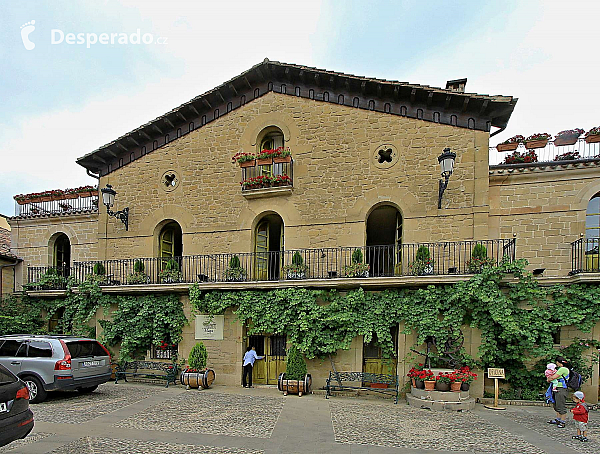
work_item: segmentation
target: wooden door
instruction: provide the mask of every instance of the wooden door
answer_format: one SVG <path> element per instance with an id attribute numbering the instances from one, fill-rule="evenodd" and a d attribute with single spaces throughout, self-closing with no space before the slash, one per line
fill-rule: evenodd
<path id="1" fill-rule="evenodd" d="M 174 229 L 170 228 L 167 228 L 162 231 L 159 239 L 160 257 L 163 258 L 173 258 L 175 255 L 175 240 Z"/>
<path id="2" fill-rule="evenodd" d="M 367 373 L 396 375 L 397 367 L 397 355 L 393 358 L 382 358 L 381 348 L 376 343 L 376 337 L 374 336 L 369 344 L 363 344 L 363 372 Z M 395 346 L 397 346 L 397 329 L 393 329 L 392 338 Z M 369 383 L 365 382 L 363 386 L 369 386 Z"/>
<path id="3" fill-rule="evenodd" d="M 269 240 L 269 223 L 266 221 L 262 221 L 258 226 L 256 230 L 255 247 L 255 280 L 268 280 Z"/>
<path id="4" fill-rule="evenodd" d="M 258 360 L 254 362 L 253 373 L 253 383 L 262 384 L 267 384 L 267 375 L 266 360 Z M 248 346 L 253 346 L 256 348 L 256 352 L 259 357 L 265 356 L 265 352 L 266 336 L 260 335 L 251 335 L 248 340 Z"/>
<path id="5" fill-rule="evenodd" d="M 286 335 L 272 335 L 268 337 L 268 353 L 265 359 L 266 360 L 267 374 L 267 384 L 277 384 L 278 375 L 286 371 Z"/>
<path id="6" fill-rule="evenodd" d="M 396 217 L 396 242 L 395 240 L 396 248 L 396 257 L 394 271 L 394 275 L 402 275 L 402 220 L 401 216 L 399 212 L 397 212 Z"/>

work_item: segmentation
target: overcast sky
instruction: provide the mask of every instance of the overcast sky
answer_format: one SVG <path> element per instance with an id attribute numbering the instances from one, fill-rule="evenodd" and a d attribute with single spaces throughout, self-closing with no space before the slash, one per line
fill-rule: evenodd
<path id="1" fill-rule="evenodd" d="M 248 69 L 265 58 L 366 76 L 444 87 L 447 80 L 468 77 L 467 92 L 518 96 L 519 101 L 505 132 L 491 139 L 491 146 L 513 135 L 546 132 L 554 134 L 564 129 L 600 126 L 599 48 L 600 40 L 600 1 L 483 1 L 414 0 L 396 1 L 224 1 L 125 0 L 63 1 L 0 0 L 0 213 L 14 215 L 13 194 L 71 187 L 94 182 L 74 160 L 79 157 Z M 141 35 L 152 34 L 153 44 L 119 44 L 115 35 L 115 44 L 67 44 L 67 33 L 102 34 L 135 34 L 139 28 Z"/>

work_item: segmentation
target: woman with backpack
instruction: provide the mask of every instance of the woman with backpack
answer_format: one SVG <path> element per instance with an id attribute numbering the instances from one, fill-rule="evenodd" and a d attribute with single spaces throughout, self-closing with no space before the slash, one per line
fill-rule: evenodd
<path id="1" fill-rule="evenodd" d="M 552 392 L 554 400 L 553 406 L 557 416 L 554 420 L 547 421 L 550 424 L 555 424 L 560 428 L 564 428 L 566 424 L 566 417 L 567 411 L 566 404 L 568 393 L 567 385 L 570 369 L 568 361 L 562 357 L 556 357 L 556 365 L 559 366 L 556 373 L 547 377 L 547 381 L 551 382 L 554 380 L 558 380 L 556 390 Z"/>

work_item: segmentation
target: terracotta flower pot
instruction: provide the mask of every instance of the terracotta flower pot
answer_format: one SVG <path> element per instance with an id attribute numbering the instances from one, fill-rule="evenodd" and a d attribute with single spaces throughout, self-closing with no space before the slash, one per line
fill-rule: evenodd
<path id="1" fill-rule="evenodd" d="M 274 163 L 290 163 L 291 161 L 291 156 L 287 156 L 285 157 L 274 157 L 273 160 Z"/>
<path id="2" fill-rule="evenodd" d="M 525 142 L 524 141 L 525 146 L 527 149 L 531 149 L 544 148 L 547 144 L 549 140 L 550 139 L 543 139 L 541 140 L 532 140 Z"/>
<path id="3" fill-rule="evenodd" d="M 452 392 L 460 392 L 462 383 L 463 382 L 457 381 L 450 383 L 450 388 Z"/>
<path id="4" fill-rule="evenodd" d="M 469 391 L 470 388 L 470 384 L 465 382 L 464 381 L 461 385 L 461 390 L 464 391 Z"/>
<path id="5" fill-rule="evenodd" d="M 513 151 L 517 149 L 519 144 L 520 143 L 509 143 L 507 144 L 498 144 L 496 147 L 497 151 L 500 152 Z"/>
<path id="6" fill-rule="evenodd" d="M 567 136 L 557 137 L 554 141 L 554 145 L 557 146 L 561 146 L 574 145 L 577 141 L 579 136 L 577 135 L 569 135 L 571 136 Z"/>
<path id="7" fill-rule="evenodd" d="M 416 387 L 416 383 L 415 378 L 411 378 L 412 387 Z"/>
<path id="8" fill-rule="evenodd" d="M 450 389 L 450 384 L 448 383 L 442 383 L 438 381 L 436 381 L 435 388 L 436 390 L 441 391 L 449 391 Z"/>
<path id="9" fill-rule="evenodd" d="M 256 164 L 256 160 L 253 160 L 249 161 L 241 162 L 240 165 L 241 168 L 254 167 Z"/>
<path id="10" fill-rule="evenodd" d="M 436 381 L 434 380 L 424 380 L 425 390 L 434 391 L 436 386 Z"/>
<path id="11" fill-rule="evenodd" d="M 265 165 L 271 165 L 273 161 L 273 159 L 271 158 L 266 158 L 264 159 L 257 159 L 256 161 L 258 166 Z"/>
<path id="12" fill-rule="evenodd" d="M 586 143 L 596 143 L 600 142 L 600 135 L 590 135 L 585 138 Z"/>

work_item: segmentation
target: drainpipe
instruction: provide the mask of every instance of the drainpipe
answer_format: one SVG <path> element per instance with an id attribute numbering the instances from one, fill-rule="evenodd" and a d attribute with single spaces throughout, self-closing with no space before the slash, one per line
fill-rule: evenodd
<path id="1" fill-rule="evenodd" d="M 15 259 L 14 263 L 5 265 L 0 265 L 0 301 L 2 300 L 3 296 L 3 284 L 2 286 L 3 280 L 3 269 L 5 268 L 14 267 L 23 260 L 19 259 Z M 13 282 L 13 291 L 15 286 Z"/>
<path id="2" fill-rule="evenodd" d="M 491 134 L 490 133 L 490 138 L 502 132 L 507 128 L 505 127 L 507 126 L 503 127 Z"/>
<path id="3" fill-rule="evenodd" d="M 93 173 L 88 169 L 86 169 L 87 175 L 98 180 L 100 179 L 99 175 L 97 175 Z"/>

